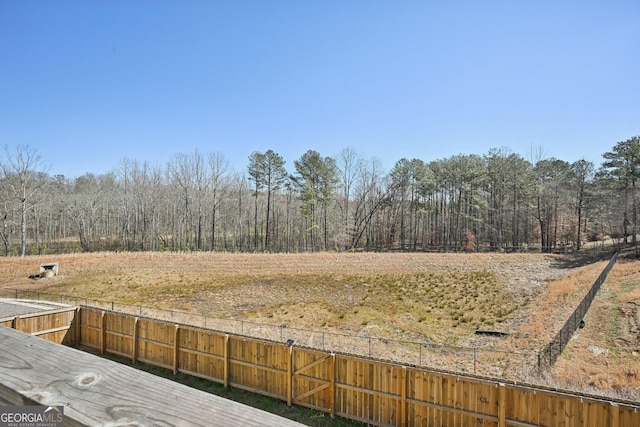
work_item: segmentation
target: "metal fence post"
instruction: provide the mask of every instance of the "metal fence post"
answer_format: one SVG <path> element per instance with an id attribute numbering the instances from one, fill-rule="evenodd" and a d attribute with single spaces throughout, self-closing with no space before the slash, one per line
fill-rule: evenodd
<path id="1" fill-rule="evenodd" d="M 473 354 L 474 370 L 474 374 L 476 374 L 477 359 L 476 354 L 476 350 L 477 350 L 474 346 L 473 350 Z"/>
<path id="2" fill-rule="evenodd" d="M 559 340 L 558 357 L 562 352 L 563 348 L 563 344 L 562 329 L 560 329 L 559 334 Z"/>

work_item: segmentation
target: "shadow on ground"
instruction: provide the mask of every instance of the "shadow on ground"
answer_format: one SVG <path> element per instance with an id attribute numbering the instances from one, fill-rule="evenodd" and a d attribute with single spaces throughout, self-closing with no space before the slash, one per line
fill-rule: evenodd
<path id="1" fill-rule="evenodd" d="M 565 254 L 560 258 L 556 259 L 552 265 L 556 268 L 561 269 L 567 269 L 578 268 L 598 262 L 610 260 L 613 255 L 617 252 L 619 253 L 619 261 L 626 259 L 636 259 L 633 246 L 629 246 L 627 247 L 608 247 L 603 250 L 602 248 L 583 250 L 577 252 Z"/>

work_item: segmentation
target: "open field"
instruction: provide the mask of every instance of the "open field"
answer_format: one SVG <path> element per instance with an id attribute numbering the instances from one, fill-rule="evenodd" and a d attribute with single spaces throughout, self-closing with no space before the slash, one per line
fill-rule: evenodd
<path id="1" fill-rule="evenodd" d="M 522 254 L 397 254 L 393 253 L 247 254 L 187 253 L 98 253 L 0 259 L 0 287 L 16 289 L 38 289 L 47 293 L 186 311 L 229 319 L 238 319 L 293 328 L 439 344 L 501 349 L 514 352 L 537 353 L 559 329 L 587 291 L 607 262 L 600 261 L 580 266 L 574 259 L 558 255 Z M 640 385 L 637 376 L 627 375 L 629 362 L 638 371 L 638 356 L 609 363 L 608 374 L 630 379 L 625 384 L 615 386 L 599 379 L 591 386 L 618 389 Z M 33 280 L 27 277 L 38 272 L 40 263 L 60 262 L 60 274 L 53 278 Z M 626 280 L 627 303 L 639 302 L 638 287 L 631 274 Z M 564 376 L 573 376 L 565 367 L 562 371 L 563 356 L 549 381 L 562 383 Z M 477 328 L 511 333 L 507 338 L 484 337 L 474 334 Z M 578 334 L 583 337 L 591 327 L 607 335 L 616 331 L 602 329 L 586 318 L 587 327 Z M 606 283 L 593 305 L 611 293 Z M 621 268 L 615 266 L 611 277 L 626 277 Z M 579 389 L 590 382 L 586 381 L 567 385 Z M 620 305 L 622 296 L 616 294 L 612 303 Z M 640 263 L 634 262 L 629 264 L 640 270 Z M 595 373 L 584 374 L 594 378 Z"/>

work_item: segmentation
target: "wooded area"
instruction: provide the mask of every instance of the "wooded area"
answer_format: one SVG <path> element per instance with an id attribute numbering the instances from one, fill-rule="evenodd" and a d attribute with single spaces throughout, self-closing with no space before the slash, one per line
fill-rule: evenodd
<path id="1" fill-rule="evenodd" d="M 428 162 L 418 159 L 399 159 L 388 173 L 382 170 L 381 162 L 347 147 L 335 157 L 326 157 L 310 149 L 287 170 L 285 159 L 273 151 L 250 153 L 245 171 L 234 171 L 221 152 L 177 153 L 165 166 L 124 158 L 111 172 L 97 175 L 89 172 L 79 177 L 51 176 L 41 154 L 27 146 L 5 149 L 5 158 L 0 162 L 1 228 L 2 252 L 6 255 L 113 250 L 146 251 L 308 252 L 329 250 L 472 251 L 555 251 L 578 250 L 588 241 L 603 241 L 608 237 L 634 243 L 637 232 L 637 188 L 640 176 L 640 136 L 634 136 L 604 153 L 600 167 L 582 159 L 573 163 L 541 156 L 529 160 L 506 149 L 494 149 L 482 156 L 462 154 Z"/>

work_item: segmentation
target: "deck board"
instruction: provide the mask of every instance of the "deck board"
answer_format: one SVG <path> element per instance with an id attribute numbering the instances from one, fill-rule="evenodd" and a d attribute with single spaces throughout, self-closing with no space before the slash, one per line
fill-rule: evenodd
<path id="1" fill-rule="evenodd" d="M 0 400 L 21 406 L 32 400 L 44 405 L 64 405 L 66 425 L 84 425 L 88 426 L 111 425 L 159 426 L 228 426 L 247 426 L 252 427 L 267 426 L 300 427 L 302 424 L 159 377 L 79 350 L 60 345 L 8 328 L 0 327 Z"/>

